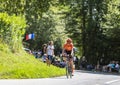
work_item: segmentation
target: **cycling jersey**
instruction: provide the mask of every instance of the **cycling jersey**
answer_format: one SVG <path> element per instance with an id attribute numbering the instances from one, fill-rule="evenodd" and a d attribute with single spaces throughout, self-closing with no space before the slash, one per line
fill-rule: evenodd
<path id="1" fill-rule="evenodd" d="M 64 50 L 68 51 L 72 51 L 73 47 L 73 46 L 72 42 L 71 44 L 66 44 L 68 43 L 64 44 L 64 48 L 63 46 Z"/>

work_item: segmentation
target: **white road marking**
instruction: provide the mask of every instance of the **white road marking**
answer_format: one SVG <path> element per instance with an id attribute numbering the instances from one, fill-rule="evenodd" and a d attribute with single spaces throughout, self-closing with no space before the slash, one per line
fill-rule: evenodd
<path id="1" fill-rule="evenodd" d="M 119 81 L 120 81 L 120 80 L 111 80 L 113 81 L 109 81 L 104 84 L 107 84 L 113 83 Z"/>

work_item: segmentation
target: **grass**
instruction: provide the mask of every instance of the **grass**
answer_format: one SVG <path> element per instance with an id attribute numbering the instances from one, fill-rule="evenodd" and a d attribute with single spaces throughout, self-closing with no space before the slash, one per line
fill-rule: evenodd
<path id="1" fill-rule="evenodd" d="M 34 58 L 34 56 L 28 54 L 24 51 L 22 51 L 18 53 L 13 53 L 8 49 L 7 45 L 3 44 L 0 44 L 0 79 L 24 79 L 28 78 L 26 79 L 31 78 L 44 78 L 53 77 L 65 75 L 65 69 L 64 69 L 57 67 L 51 65 L 50 67 L 48 66 L 44 63 L 43 63 L 39 60 Z"/>

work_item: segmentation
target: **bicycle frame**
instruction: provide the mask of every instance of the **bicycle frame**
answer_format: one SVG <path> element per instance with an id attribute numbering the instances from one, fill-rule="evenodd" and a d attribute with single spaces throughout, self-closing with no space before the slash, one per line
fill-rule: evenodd
<path id="1" fill-rule="evenodd" d="M 69 78 L 69 77 L 72 78 L 72 65 L 70 64 L 70 60 L 69 55 L 65 57 L 67 58 L 66 61 L 66 77 Z"/>

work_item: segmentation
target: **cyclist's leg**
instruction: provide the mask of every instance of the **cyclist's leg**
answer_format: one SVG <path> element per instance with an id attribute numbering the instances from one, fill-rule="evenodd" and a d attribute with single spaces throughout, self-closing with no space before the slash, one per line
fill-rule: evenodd
<path id="1" fill-rule="evenodd" d="M 73 58 L 70 58 L 70 62 L 72 71 L 72 75 L 73 75 L 74 69 Z"/>
<path id="2" fill-rule="evenodd" d="M 68 66 L 70 67 L 70 76 L 73 72 L 73 61 L 71 61 L 72 56 L 71 55 L 71 51 L 66 51 L 65 49 L 66 56 L 67 54 L 66 58 L 68 62 Z M 73 60 L 73 59 L 72 58 L 72 60 Z"/>
<path id="3" fill-rule="evenodd" d="M 69 56 L 69 60 L 70 66 L 72 70 L 72 74 L 73 72 L 73 58 L 71 54 L 71 51 L 66 51 L 67 55 Z"/>

